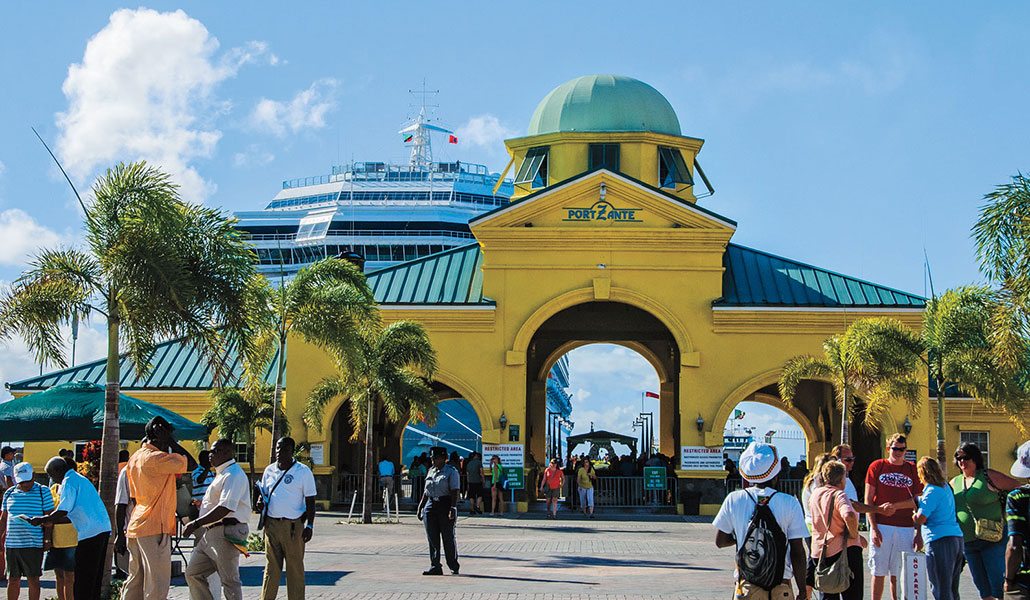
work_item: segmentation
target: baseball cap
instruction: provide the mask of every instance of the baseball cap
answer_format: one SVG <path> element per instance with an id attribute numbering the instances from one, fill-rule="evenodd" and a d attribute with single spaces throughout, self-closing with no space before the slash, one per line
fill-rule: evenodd
<path id="1" fill-rule="evenodd" d="M 739 459 L 738 470 L 741 476 L 752 484 L 757 484 L 769 481 L 776 477 L 782 468 L 775 446 L 765 443 L 753 442 L 744 450 Z"/>
<path id="2" fill-rule="evenodd" d="M 33 479 L 33 468 L 31 464 L 27 462 L 21 462 L 14 466 L 14 479 L 16 483 L 20 483 L 30 481 Z"/>
<path id="3" fill-rule="evenodd" d="M 1030 478 L 1030 440 L 1020 445 L 1016 453 L 1016 460 L 1011 467 L 1010 472 L 1013 476 L 1021 478 Z"/>

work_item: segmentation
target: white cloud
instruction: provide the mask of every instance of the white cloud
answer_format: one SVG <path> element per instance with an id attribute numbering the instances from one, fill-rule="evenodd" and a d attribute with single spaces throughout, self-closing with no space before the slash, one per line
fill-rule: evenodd
<path id="1" fill-rule="evenodd" d="M 40 371 L 39 365 L 32 353 L 22 339 L 15 336 L 6 340 L 0 340 L 0 382 L 7 383 L 24 379 L 39 375 Z M 79 336 L 76 346 L 76 364 L 93 361 L 106 356 L 107 338 L 99 323 L 84 324 L 80 325 Z M 62 331 L 66 346 L 66 360 L 70 361 L 71 335 L 69 327 L 63 327 Z M 4 387 L 0 392 L 0 399 L 9 398 L 9 394 Z M 57 369 L 55 365 L 46 365 L 43 370 L 47 372 Z"/>
<path id="2" fill-rule="evenodd" d="M 569 352 L 569 368 L 573 410 L 571 418 L 575 423 L 575 433 L 589 432 L 591 421 L 595 429 L 603 429 L 633 435 L 632 423 L 641 411 L 641 393 L 645 391 L 658 391 L 658 377 L 653 367 L 641 355 L 625 347 L 611 344 L 591 344 Z M 654 412 L 656 419 L 659 414 L 658 401 L 647 398 L 643 404 L 646 411 Z"/>
<path id="3" fill-rule="evenodd" d="M 456 135 L 462 141 L 472 145 L 489 148 L 497 148 L 504 140 L 518 135 L 518 131 L 507 127 L 494 115 L 485 114 L 470 118 L 465 124 L 457 128 Z"/>
<path id="4" fill-rule="evenodd" d="M 0 175 L 3 175 L 6 170 L 6 165 L 2 162 L 4 161 L 0 161 Z"/>
<path id="5" fill-rule="evenodd" d="M 81 181 L 90 177 L 97 169 L 121 161 L 146 159 L 172 174 L 188 200 L 201 201 L 216 187 L 201 176 L 193 162 L 211 156 L 223 133 L 211 123 L 227 106 L 212 97 L 217 85 L 235 75 L 241 66 L 263 60 L 273 65 L 279 61 L 263 42 L 251 42 L 218 55 L 219 44 L 202 23 L 180 10 L 164 13 L 141 8 L 114 11 L 108 24 L 89 40 L 80 63 L 71 64 L 62 89 L 69 102 L 66 111 L 56 115 L 60 134 L 57 146 L 66 168 Z"/>
<path id="6" fill-rule="evenodd" d="M 69 241 L 65 237 L 37 222 L 32 216 L 20 209 L 7 209 L 0 212 L 0 241 L 0 265 L 13 266 L 23 266 L 31 255 L 41 248 L 56 246 Z"/>
<path id="7" fill-rule="evenodd" d="M 255 145 L 250 145 L 242 152 L 238 152 L 233 155 L 233 165 L 238 168 L 243 168 L 263 166 L 269 164 L 275 159 L 275 155 Z"/>
<path id="8" fill-rule="evenodd" d="M 267 132 L 279 137 L 306 129 L 317 129 L 325 127 L 327 113 L 336 106 L 335 93 L 338 83 L 335 79 L 326 78 L 315 81 L 308 88 L 297 93 L 292 99 L 285 101 L 278 101 L 265 98 L 260 99 L 250 115 L 250 123 L 255 129 Z"/>

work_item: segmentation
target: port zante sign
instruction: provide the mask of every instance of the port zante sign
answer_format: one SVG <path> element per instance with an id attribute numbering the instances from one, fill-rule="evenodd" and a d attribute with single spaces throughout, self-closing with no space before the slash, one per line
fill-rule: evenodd
<path id="1" fill-rule="evenodd" d="M 564 207 L 567 216 L 562 221 L 571 222 L 582 222 L 605 221 L 642 223 L 642 219 L 638 218 L 638 213 L 644 209 L 637 208 L 617 208 L 610 202 L 606 200 L 600 200 L 588 207 Z"/>
<path id="2" fill-rule="evenodd" d="M 724 470 L 723 447 L 681 446 L 681 469 L 686 470 Z"/>

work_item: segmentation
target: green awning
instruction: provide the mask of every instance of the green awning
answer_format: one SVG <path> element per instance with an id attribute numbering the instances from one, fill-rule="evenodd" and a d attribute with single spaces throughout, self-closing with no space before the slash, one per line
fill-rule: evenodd
<path id="1" fill-rule="evenodd" d="M 0 404 L 0 431 L 4 431 L 4 438 L 25 441 L 57 441 L 98 440 L 102 438 L 105 398 L 105 387 L 86 381 L 72 381 Z M 163 416 L 174 428 L 178 440 L 207 440 L 209 433 L 204 425 L 191 421 L 165 408 L 121 393 L 119 407 L 120 435 L 123 440 L 139 440 L 143 438 L 145 424 L 154 416 Z"/>

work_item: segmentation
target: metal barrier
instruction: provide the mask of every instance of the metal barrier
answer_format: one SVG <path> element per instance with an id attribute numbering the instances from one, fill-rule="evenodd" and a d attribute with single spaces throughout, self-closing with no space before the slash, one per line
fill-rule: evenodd
<path id="1" fill-rule="evenodd" d="M 645 477 L 639 476 L 623 477 L 619 476 L 599 476 L 594 483 L 594 502 L 596 507 L 623 508 L 674 507 L 676 503 L 678 485 L 676 477 L 666 477 L 666 490 L 644 490 L 644 483 Z M 564 493 L 567 503 L 574 508 L 579 506 L 578 490 L 573 479 L 569 478 L 566 482 Z"/>

